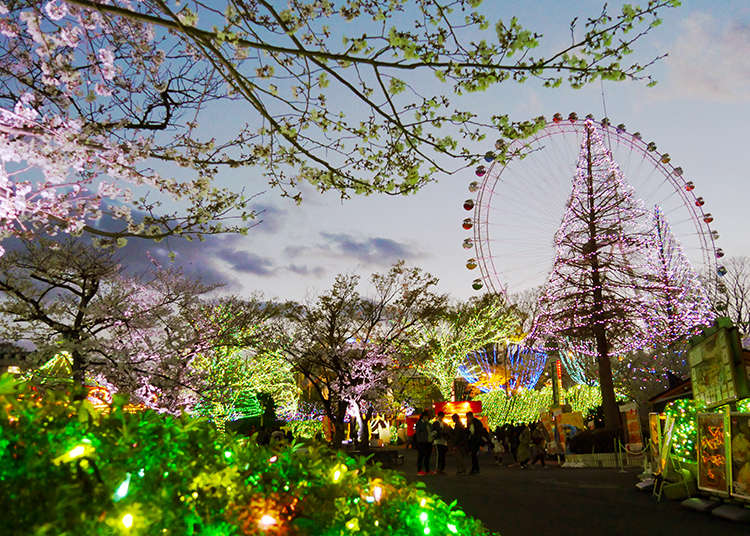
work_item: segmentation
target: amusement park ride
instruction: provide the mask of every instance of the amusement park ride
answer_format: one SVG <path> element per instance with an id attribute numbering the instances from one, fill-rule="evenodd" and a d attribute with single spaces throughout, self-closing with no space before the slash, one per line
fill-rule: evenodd
<path id="1" fill-rule="evenodd" d="M 725 254 L 716 244 L 719 234 L 713 227 L 714 216 L 706 210 L 704 198 L 696 194 L 695 183 L 687 178 L 682 168 L 673 164 L 670 155 L 657 150 L 657 143 L 644 141 L 639 132 L 630 133 L 622 123 L 614 127 L 607 118 L 596 122 L 591 115 L 581 119 L 572 112 L 566 119 L 559 113 L 540 130 L 528 138 L 515 140 L 508 145 L 503 139 L 496 142 L 494 149 L 485 153 L 484 162 L 476 167 L 468 189 L 472 197 L 463 201 L 463 208 L 471 214 L 462 220 L 461 227 L 472 234 L 463 240 L 463 248 L 474 252 L 465 262 L 466 269 L 479 272 L 472 282 L 472 288 L 504 296 L 510 300 L 521 292 L 542 288 L 547 282 L 555 261 L 555 237 L 571 201 L 571 182 L 587 139 L 594 136 L 603 141 L 611 159 L 626 184 L 632 188 L 634 198 L 644 207 L 656 207 L 657 217 L 668 223 L 671 233 L 695 274 L 725 275 L 726 269 L 719 261 Z M 550 341 L 548 334 L 537 332 L 533 329 L 520 344 L 507 344 L 504 349 L 480 349 L 469 356 L 461 372 L 465 379 L 482 391 L 500 388 L 511 391 L 522 385 L 532 389 L 545 365 Z M 560 337 L 551 346 L 566 350 L 559 352 L 565 365 L 575 364 L 578 359 L 570 355 L 571 341 Z M 572 375 L 582 381 L 580 371 L 571 370 Z M 705 315 L 698 315 L 697 321 L 706 321 Z"/>

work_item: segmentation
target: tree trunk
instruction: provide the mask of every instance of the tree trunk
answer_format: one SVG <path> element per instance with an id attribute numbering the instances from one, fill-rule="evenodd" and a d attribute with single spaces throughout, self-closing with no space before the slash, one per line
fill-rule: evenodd
<path id="1" fill-rule="evenodd" d="M 354 405 L 355 411 L 355 416 L 357 427 L 357 431 L 355 444 L 359 450 L 365 451 L 369 451 L 369 442 L 370 438 L 369 431 L 369 419 L 363 414 L 358 404 Z"/>
<path id="2" fill-rule="evenodd" d="M 604 301 L 598 253 L 596 219 L 594 196 L 590 132 L 587 130 L 587 192 L 589 208 L 588 222 L 589 232 L 589 244 L 585 251 L 589 252 L 590 256 L 591 276 L 593 305 L 592 330 L 596 341 L 599 378 L 605 424 L 606 428 L 620 430 L 621 426 L 619 411 L 615 397 L 607 337 L 604 321 Z"/>
<path id="3" fill-rule="evenodd" d="M 621 422 L 619 410 L 616 401 L 613 382 L 611 363 L 608 353 L 608 345 L 605 329 L 601 326 L 596 331 L 597 359 L 600 387 L 602 398 L 602 406 L 606 428 L 621 431 Z"/>
<path id="4" fill-rule="evenodd" d="M 343 402 L 338 402 L 337 405 L 335 414 L 332 420 L 334 427 L 334 434 L 332 443 L 332 447 L 336 449 L 340 448 L 344 438 L 346 424 L 344 421 L 344 417 L 346 413 L 347 404 Z"/>
<path id="5" fill-rule="evenodd" d="M 85 381 L 85 361 L 83 356 L 76 346 L 71 352 L 72 362 L 71 369 L 74 387 L 73 388 L 74 393 L 73 398 L 75 400 L 82 400 L 87 397 L 83 388 Z"/>

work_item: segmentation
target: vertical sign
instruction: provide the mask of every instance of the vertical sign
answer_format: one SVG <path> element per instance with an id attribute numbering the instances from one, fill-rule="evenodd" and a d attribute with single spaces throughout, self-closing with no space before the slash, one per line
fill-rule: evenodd
<path id="1" fill-rule="evenodd" d="M 728 496 L 729 486 L 727 475 L 726 437 L 725 415 L 721 413 L 699 413 L 697 417 L 698 435 L 698 488 L 705 491 L 724 496 Z"/>
<path id="2" fill-rule="evenodd" d="M 732 496 L 745 500 L 750 500 L 750 413 L 732 413 L 730 419 L 731 468 L 731 490 Z"/>
<path id="3" fill-rule="evenodd" d="M 564 404 L 565 400 L 564 393 L 562 389 L 562 377 L 561 362 L 559 359 L 555 362 L 556 374 L 556 381 L 559 400 L 560 405 Z"/>
<path id="4" fill-rule="evenodd" d="M 667 415 L 664 427 L 664 432 L 660 452 L 661 473 L 666 473 L 666 466 L 670 453 L 675 421 L 674 417 L 671 415 Z"/>
<path id="5" fill-rule="evenodd" d="M 660 417 L 658 413 L 652 412 L 649 415 L 649 420 L 650 440 L 649 440 L 652 463 L 652 472 L 655 474 L 660 474 L 661 470 L 661 462 L 659 457 L 661 445 L 661 436 Z"/>

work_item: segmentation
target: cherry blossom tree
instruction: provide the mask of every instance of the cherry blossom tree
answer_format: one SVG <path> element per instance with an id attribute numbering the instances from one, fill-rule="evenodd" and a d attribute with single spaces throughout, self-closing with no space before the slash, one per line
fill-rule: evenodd
<path id="1" fill-rule="evenodd" d="M 276 336 L 268 340 L 265 347 L 281 353 L 316 395 L 335 430 L 334 444 L 339 444 L 344 437 L 344 419 L 348 412 L 362 424 L 367 405 L 374 403 L 387 387 L 389 378 L 394 372 L 399 356 L 406 355 L 414 342 L 414 337 L 419 326 L 436 318 L 444 306 L 446 298 L 435 293 L 436 278 L 416 268 L 408 268 L 401 261 L 384 274 L 374 274 L 371 279 L 373 290 L 373 297 L 364 297 L 358 292 L 359 276 L 338 274 L 331 289 L 311 303 L 289 305 L 283 322 L 278 323 Z"/>
<path id="2" fill-rule="evenodd" d="M 186 114 L 197 113 L 204 104 L 216 98 L 217 82 L 211 82 L 206 68 L 194 65 L 184 50 L 156 36 L 151 26 L 128 18 L 116 17 L 54 1 L 40 5 L 36 2 L 13 2 L 10 7 L 0 2 L 1 25 L 0 62 L 0 233 L 29 237 L 35 232 L 54 234 L 58 229 L 75 234 L 84 230 L 98 234 L 102 239 L 120 242 L 131 235 L 158 239 L 176 233 L 199 235 L 223 231 L 222 220 L 230 216 L 249 218 L 242 195 L 211 187 L 209 175 L 199 169 L 197 178 L 178 181 L 161 175 L 146 165 L 146 160 L 159 160 L 160 153 L 169 154 L 181 165 L 189 166 L 189 139 L 195 126 Z M 160 211 L 162 200 L 148 194 L 152 190 L 185 203 L 188 211 L 181 213 Z M 117 231 L 97 229 L 94 223 L 105 211 L 124 223 Z M 182 130 L 170 140 L 160 143 L 159 134 L 172 128 Z"/>
<path id="3" fill-rule="evenodd" d="M 477 0 L 423 1 L 411 6 L 401 0 L 387 5 L 374 0 L 333 2 L 295 0 L 283 9 L 265 0 L 190 1 L 172 4 L 164 0 L 50 0 L 0 2 L 0 233 L 29 235 L 40 230 L 88 231 L 114 243 L 131 236 L 160 239 L 171 234 L 195 235 L 247 229 L 230 218 L 252 218 L 242 188 L 218 189 L 213 180 L 223 168 L 253 166 L 285 194 L 301 201 L 300 183 L 308 182 L 320 190 L 336 189 L 344 198 L 352 193 L 410 193 L 442 171 L 452 171 L 479 157 L 461 145 L 460 139 L 477 140 L 498 129 L 503 138 L 523 137 L 545 123 L 541 118 L 514 123 L 505 113 L 482 120 L 452 101 L 511 79 L 520 83 L 532 77 L 553 88 L 565 81 L 577 88 L 598 78 L 616 80 L 645 77 L 646 64 L 622 62 L 636 41 L 658 24 L 661 10 L 678 4 L 677 0 L 650 0 L 643 8 L 625 5 L 617 15 L 603 9 L 581 25 L 571 22 L 571 43 L 545 56 L 532 56 L 543 36 L 523 28 L 515 17 L 494 22 L 479 10 Z M 213 133 L 199 127 L 235 108 L 247 114 L 247 124 L 225 124 Z M 95 223 L 104 210 L 124 222 L 116 230 L 104 230 Z M 445 134 L 450 125 L 459 135 Z M 419 72 L 435 77 L 429 83 Z"/>
<path id="4" fill-rule="evenodd" d="M 191 366 L 195 358 L 227 343 L 238 322 L 243 321 L 243 306 L 236 300 L 226 299 L 222 310 L 236 309 L 235 320 L 218 324 L 210 320 L 216 305 L 203 296 L 213 288 L 187 278 L 177 269 L 158 266 L 143 274 L 128 275 L 112 250 L 95 249 L 78 241 L 69 239 L 64 241 L 38 240 L 23 243 L 23 248 L 8 252 L 0 261 L 1 322 L 0 331 L 4 339 L 31 342 L 40 354 L 52 355 L 65 351 L 71 356 L 73 381 L 80 384 L 93 380 L 132 396 L 133 400 L 163 411 L 175 412 L 193 405 L 200 397 L 205 378 L 202 371 Z"/>

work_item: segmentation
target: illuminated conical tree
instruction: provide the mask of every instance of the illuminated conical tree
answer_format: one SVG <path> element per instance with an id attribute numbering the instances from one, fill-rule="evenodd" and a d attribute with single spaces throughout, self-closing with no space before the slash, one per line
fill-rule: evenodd
<path id="1" fill-rule="evenodd" d="M 623 180 L 622 173 L 590 120 L 586 125 L 586 136 L 582 143 L 570 198 L 560 227 L 555 236 L 556 258 L 541 300 L 541 314 L 537 323 L 538 331 L 549 336 L 566 337 L 576 352 L 596 356 L 606 425 L 611 428 L 620 428 L 619 412 L 615 399 L 610 358 L 636 348 L 643 341 L 640 331 L 640 318 L 644 303 L 643 295 L 651 286 L 650 279 L 643 269 L 650 239 L 645 208 L 633 197 L 632 188 Z"/>
<path id="2" fill-rule="evenodd" d="M 656 348 L 664 348 L 684 337 L 696 333 L 698 326 L 710 324 L 713 319 L 713 315 L 707 294 L 671 229 L 660 207 L 656 206 L 653 213 L 652 244 L 646 266 L 653 279 L 653 284 L 648 305 L 642 313 L 647 326 L 646 333 L 649 344 Z"/>

